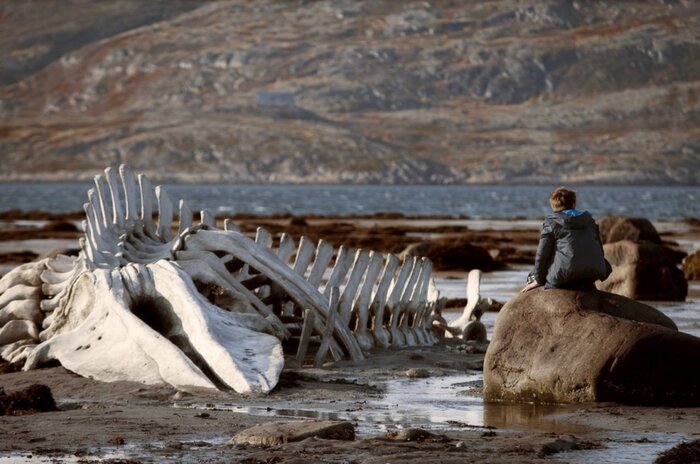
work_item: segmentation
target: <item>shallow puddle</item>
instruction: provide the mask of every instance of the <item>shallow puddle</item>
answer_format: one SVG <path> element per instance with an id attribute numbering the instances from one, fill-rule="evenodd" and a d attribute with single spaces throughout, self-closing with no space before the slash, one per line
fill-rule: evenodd
<path id="1" fill-rule="evenodd" d="M 249 404 L 244 406 L 228 404 L 194 404 L 180 407 L 225 410 L 252 415 L 288 418 L 306 418 L 328 420 L 343 420 L 356 422 L 359 435 L 370 435 L 400 428 L 414 427 L 435 430 L 488 427 L 537 430 L 556 433 L 580 433 L 591 431 L 588 427 L 564 422 L 550 415 L 571 412 L 573 407 L 564 405 L 503 404 L 484 404 L 480 392 L 483 381 L 482 372 L 472 374 L 421 379 L 394 379 L 372 383 L 382 391 L 382 395 L 359 401 L 347 400 L 305 403 L 291 402 Z"/>

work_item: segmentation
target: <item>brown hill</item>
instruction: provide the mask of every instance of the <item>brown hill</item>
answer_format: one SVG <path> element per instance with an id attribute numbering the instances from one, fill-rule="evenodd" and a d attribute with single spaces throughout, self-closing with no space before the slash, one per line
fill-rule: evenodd
<path id="1" fill-rule="evenodd" d="M 694 2 L 456 1 L 413 2 L 377 1 L 127 1 L 94 2 L 83 0 L 17 2 L 0 4 L 0 179 L 87 179 L 106 166 L 124 162 L 158 180 L 205 182 L 410 182 L 443 183 L 513 182 L 698 183 L 700 179 L 700 38 L 700 5 Z"/>

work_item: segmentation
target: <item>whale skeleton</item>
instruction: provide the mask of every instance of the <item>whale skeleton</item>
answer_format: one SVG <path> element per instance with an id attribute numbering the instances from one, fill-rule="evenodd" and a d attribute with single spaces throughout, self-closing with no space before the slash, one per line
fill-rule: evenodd
<path id="1" fill-rule="evenodd" d="M 284 363 L 283 346 L 303 364 L 312 353 L 314 365 L 344 358 L 361 361 L 370 349 L 433 344 L 442 336 L 436 325 L 446 300 L 440 297 L 431 275 L 433 266 L 427 258 L 408 256 L 402 260 L 395 255 L 341 246 L 337 250 L 323 239 L 315 243 L 304 235 L 297 242 L 285 232 L 276 241 L 264 228 L 258 228 L 254 239 L 242 233 L 229 218 L 220 229 L 213 215 L 202 210 L 196 220 L 186 201 L 180 200 L 176 222 L 173 205 L 164 187 L 153 187 L 144 175 L 136 175 L 124 164 L 117 170 L 109 168 L 95 178 L 84 205 L 85 217 L 78 257 L 60 255 L 19 266 L 0 279 L 0 356 L 10 362 L 23 362 L 26 371 L 54 359 L 73 372 L 102 381 L 131 380 L 148 384 L 167 383 L 184 390 L 200 387 L 267 393 L 276 385 Z"/>

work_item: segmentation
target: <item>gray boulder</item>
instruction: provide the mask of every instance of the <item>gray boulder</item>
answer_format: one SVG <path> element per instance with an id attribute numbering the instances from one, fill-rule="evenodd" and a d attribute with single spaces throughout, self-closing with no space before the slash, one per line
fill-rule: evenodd
<path id="1" fill-rule="evenodd" d="M 569 402 L 613 401 L 629 404 L 700 406 L 700 338 L 679 332 L 673 322 L 661 312 L 647 305 L 611 293 L 536 289 L 513 297 L 500 311 L 484 362 L 484 397 L 486 401 Z"/>
<path id="2" fill-rule="evenodd" d="M 624 240 L 604 245 L 605 258 L 611 263 L 613 270 L 611 274 L 605 281 L 596 283 L 598 289 L 639 300 L 654 301 L 684 301 L 687 295 L 688 287 L 683 272 L 677 267 L 685 253 L 647 241 L 636 242 Z"/>

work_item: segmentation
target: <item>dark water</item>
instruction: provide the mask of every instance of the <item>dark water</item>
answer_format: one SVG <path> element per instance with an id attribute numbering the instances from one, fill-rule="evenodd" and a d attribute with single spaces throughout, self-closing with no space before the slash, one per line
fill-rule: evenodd
<path id="1" fill-rule="evenodd" d="M 483 218 L 541 217 L 548 212 L 548 193 L 556 186 L 393 186 L 371 185 L 185 185 L 165 185 L 174 204 L 180 199 L 185 199 L 193 210 L 207 209 L 216 214 L 250 213 L 260 215 L 276 213 L 338 215 L 363 215 L 381 212 L 397 212 L 412 216 L 444 215 Z M 643 216 L 652 219 L 677 219 L 689 217 L 700 217 L 700 186 L 647 187 L 637 186 L 580 186 L 576 188 L 580 208 L 589 210 L 597 217 L 608 215 Z M 0 212 L 12 209 L 63 212 L 81 210 L 90 184 L 60 183 L 0 183 Z"/>

